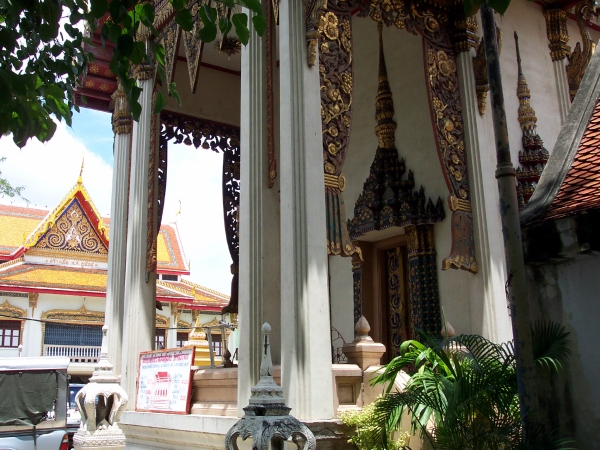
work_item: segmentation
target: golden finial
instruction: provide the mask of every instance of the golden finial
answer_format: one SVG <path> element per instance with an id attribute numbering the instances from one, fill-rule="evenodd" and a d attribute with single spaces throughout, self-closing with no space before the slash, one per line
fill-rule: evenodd
<path id="1" fill-rule="evenodd" d="M 394 110 L 392 95 L 389 85 L 385 60 L 383 47 L 382 30 L 382 22 L 378 23 L 379 43 L 379 79 L 378 90 L 376 98 L 376 118 L 377 124 L 375 128 L 375 133 L 379 142 L 379 147 L 384 148 L 394 148 L 395 137 L 394 135 L 397 125 L 393 120 Z"/>
<path id="2" fill-rule="evenodd" d="M 78 184 L 82 184 L 82 176 L 84 168 L 84 156 L 82 156 L 82 161 L 80 171 L 79 177 L 77 182 Z"/>
<path id="3" fill-rule="evenodd" d="M 536 125 L 537 119 L 536 114 L 530 103 L 531 94 L 522 71 L 521 60 L 517 33 L 516 30 L 514 34 L 516 46 L 518 69 L 518 82 L 517 95 L 519 99 L 518 119 L 524 135 L 529 136 L 536 134 Z"/>

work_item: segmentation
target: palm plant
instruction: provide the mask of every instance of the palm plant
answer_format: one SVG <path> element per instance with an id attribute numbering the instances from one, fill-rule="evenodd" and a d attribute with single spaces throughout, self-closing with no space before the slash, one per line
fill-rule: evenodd
<path id="1" fill-rule="evenodd" d="M 399 428 L 402 414 L 407 410 L 410 414 L 410 428 L 413 433 L 419 432 L 422 438 L 428 440 L 433 448 L 441 450 L 504 450 L 525 448 L 523 441 L 518 397 L 514 347 L 512 342 L 496 344 L 478 335 L 462 335 L 450 338 L 440 338 L 420 333 L 421 342 L 414 340 L 405 341 L 400 348 L 400 355 L 392 360 L 377 377 L 370 381 L 374 384 L 387 384 L 386 394 L 375 402 L 373 417 L 375 422 L 373 429 L 374 437 L 379 441 L 378 448 L 386 449 L 389 433 Z M 536 370 L 556 373 L 567 360 L 569 354 L 567 332 L 557 323 L 535 323 L 533 333 Z M 411 376 L 404 390 L 392 392 L 394 381 L 401 370 L 409 372 Z M 555 441 L 551 447 L 559 448 L 568 441 Z M 548 444 L 544 443 L 542 448 L 549 449 Z"/>

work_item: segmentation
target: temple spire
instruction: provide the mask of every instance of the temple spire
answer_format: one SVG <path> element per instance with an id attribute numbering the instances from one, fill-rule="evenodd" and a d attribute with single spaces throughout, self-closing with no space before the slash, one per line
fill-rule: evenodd
<path id="1" fill-rule="evenodd" d="M 536 127 L 537 119 L 535 111 L 531 106 L 530 103 L 531 94 L 526 80 L 523 74 L 521 63 L 521 59 L 517 32 L 515 31 L 514 35 L 515 39 L 518 68 L 518 80 L 517 95 L 519 99 L 518 119 L 524 136 L 531 136 L 536 135 Z"/>
<path id="2" fill-rule="evenodd" d="M 378 90 L 376 98 L 376 120 L 377 124 L 375 128 L 375 133 L 379 142 L 379 147 L 388 149 L 394 147 L 395 138 L 394 134 L 397 126 L 393 119 L 394 113 L 394 109 L 392 95 L 389 85 L 383 47 L 382 30 L 382 23 L 378 23 L 379 43 L 379 77 Z"/>
<path id="3" fill-rule="evenodd" d="M 536 129 L 537 118 L 535 112 L 530 103 L 531 94 L 522 70 L 521 59 L 517 33 L 515 31 L 514 35 L 515 39 L 518 70 L 518 77 L 517 96 L 519 100 L 518 118 L 522 131 L 522 140 L 523 150 L 519 152 L 519 161 L 521 166 L 517 168 L 516 172 L 519 209 L 523 208 L 533 193 L 541 175 L 549 156 L 548 151 L 543 147 L 543 143 Z"/>

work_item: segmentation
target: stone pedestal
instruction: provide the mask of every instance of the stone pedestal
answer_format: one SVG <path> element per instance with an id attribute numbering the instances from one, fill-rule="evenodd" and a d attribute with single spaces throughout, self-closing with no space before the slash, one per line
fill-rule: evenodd
<path id="1" fill-rule="evenodd" d="M 73 441 L 75 450 L 93 449 L 98 450 L 116 450 L 125 448 L 125 437 L 118 425 L 118 420 L 128 401 L 128 396 L 118 383 L 117 379 L 107 355 L 107 327 L 104 326 L 100 359 L 96 366 L 89 383 L 76 394 L 75 402 L 81 412 L 81 421 L 80 428 L 74 436 Z"/>
<path id="2" fill-rule="evenodd" d="M 383 344 L 374 342 L 372 338 L 368 335 L 370 327 L 365 317 L 361 316 L 355 327 L 357 337 L 352 343 L 344 345 L 342 349 L 348 360 L 348 363 L 358 365 L 364 372 L 369 366 L 379 365 L 382 357 L 386 350 L 386 348 Z"/>

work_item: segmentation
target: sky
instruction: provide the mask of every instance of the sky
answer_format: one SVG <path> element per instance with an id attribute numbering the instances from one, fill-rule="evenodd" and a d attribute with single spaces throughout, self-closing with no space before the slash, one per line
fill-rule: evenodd
<path id="1" fill-rule="evenodd" d="M 83 158 L 84 163 L 83 182 L 100 214 L 109 218 L 110 209 L 113 157 L 113 135 L 109 114 L 82 108 L 80 113 L 74 113 L 72 129 L 63 123 L 58 124 L 57 130 L 50 142 L 43 144 L 33 138 L 22 150 L 14 144 L 11 136 L 0 136 L 0 157 L 7 157 L 0 165 L 1 174 L 14 186 L 24 186 L 23 197 L 29 200 L 29 206 L 42 209 L 53 209 L 77 181 Z M 186 278 L 208 288 L 229 294 L 231 282 L 230 264 L 231 260 L 226 243 L 223 220 L 221 184 L 222 156 L 213 152 L 181 144 L 169 146 L 166 196 L 163 223 L 175 222 L 180 234 L 185 254 L 191 265 L 191 275 Z M 28 206 L 23 200 L 5 197 L 0 199 L 0 203 Z"/>

